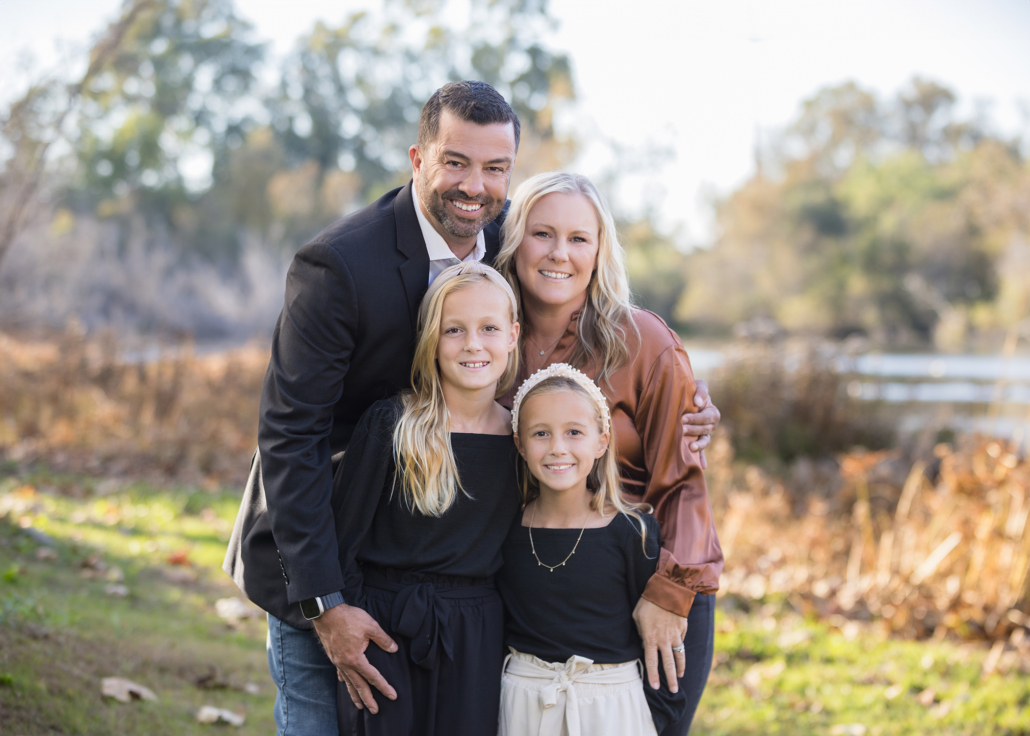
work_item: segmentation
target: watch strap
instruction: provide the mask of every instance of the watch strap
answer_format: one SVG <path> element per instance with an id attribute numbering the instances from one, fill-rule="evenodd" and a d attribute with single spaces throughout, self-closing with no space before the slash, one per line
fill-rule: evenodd
<path id="1" fill-rule="evenodd" d="M 345 604 L 345 601 L 341 591 L 337 591 L 324 596 L 320 596 L 323 613 L 328 610 L 337 606 Z"/>

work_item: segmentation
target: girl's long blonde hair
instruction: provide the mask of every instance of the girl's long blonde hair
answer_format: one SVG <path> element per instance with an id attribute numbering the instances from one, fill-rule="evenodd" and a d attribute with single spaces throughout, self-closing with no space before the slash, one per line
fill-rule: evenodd
<path id="1" fill-rule="evenodd" d="M 646 528 L 641 513 L 651 513 L 651 505 L 643 503 L 633 503 L 625 500 L 622 494 L 614 432 L 609 427 L 609 444 L 604 454 L 595 460 L 587 479 L 587 488 L 592 492 L 591 507 L 603 517 L 617 513 L 624 514 L 638 525 L 646 554 Z M 522 398 L 522 405 L 535 396 L 571 391 L 580 395 L 594 408 L 599 433 L 604 433 L 604 420 L 596 401 L 585 388 L 572 378 L 563 376 L 555 376 L 544 379 L 530 389 Z M 520 466 L 522 478 L 523 508 L 540 495 L 540 483 L 529 471 L 528 465 L 523 457 Z M 522 421 L 520 412 L 519 422 L 521 426 Z"/>
<path id="2" fill-rule="evenodd" d="M 624 326 L 628 324 L 636 332 L 636 327 L 631 318 L 632 305 L 625 265 L 625 254 L 619 242 L 613 217 L 607 204 L 597 188 L 584 176 L 563 172 L 549 172 L 532 177 L 519 186 L 513 195 L 502 233 L 502 246 L 495 264 L 521 299 L 521 291 L 515 264 L 515 254 L 525 235 L 529 212 L 542 197 L 554 193 L 581 194 L 591 202 L 597 215 L 599 226 L 597 264 L 588 286 L 586 302 L 578 320 L 578 341 L 568 362 L 581 370 L 596 361 L 598 365 L 597 382 L 607 379 L 630 359 Z"/>
<path id="3" fill-rule="evenodd" d="M 453 503 L 459 490 L 465 492 L 461 485 L 450 439 L 450 417 L 444 397 L 441 378 L 436 360 L 444 302 L 448 295 L 478 283 L 490 283 L 505 294 L 510 304 L 509 317 L 513 325 L 517 320 L 517 302 L 512 289 L 501 275 L 492 268 L 478 262 L 465 262 L 445 269 L 433 283 L 421 302 L 418 321 L 419 329 L 411 375 L 413 389 L 401 393 L 402 411 L 393 433 L 393 451 L 397 470 L 394 483 L 399 479 L 404 499 L 409 509 L 416 509 L 426 516 L 441 516 Z M 509 353 L 505 370 L 498 382 L 496 396 L 504 396 L 514 382 L 518 369 L 518 346 Z"/>

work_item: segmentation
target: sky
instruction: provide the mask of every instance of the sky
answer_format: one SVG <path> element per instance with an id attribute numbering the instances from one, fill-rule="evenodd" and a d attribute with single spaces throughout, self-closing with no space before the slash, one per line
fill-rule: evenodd
<path id="1" fill-rule="evenodd" d="M 625 176 L 618 203 L 629 210 L 650 208 L 683 246 L 709 243 L 713 233 L 711 198 L 726 195 L 753 174 L 756 140 L 763 146 L 796 115 L 802 102 L 824 86 L 852 80 L 888 98 L 916 74 L 946 84 L 958 94 L 963 113 L 985 107 L 1004 134 L 1030 136 L 1030 2 L 1024 0 L 722 0 L 619 0 L 551 0 L 551 11 L 559 25 L 547 45 L 571 56 L 578 99 L 560 123 L 588 142 L 575 168 L 591 176 L 612 165 L 610 142 L 626 152 L 627 171 L 637 151 L 662 151 L 649 170 Z M 36 69 L 54 66 L 87 46 L 88 39 L 118 15 L 120 0 L 0 0 L 0 100 L 8 99 L 28 77 L 21 62 L 28 54 L 36 59 Z M 376 5 L 376 0 L 293 0 L 289 3 L 266 0 L 236 0 L 240 13 L 255 24 L 258 36 L 271 42 L 273 53 L 281 55 L 319 19 L 337 25 L 351 11 Z"/>

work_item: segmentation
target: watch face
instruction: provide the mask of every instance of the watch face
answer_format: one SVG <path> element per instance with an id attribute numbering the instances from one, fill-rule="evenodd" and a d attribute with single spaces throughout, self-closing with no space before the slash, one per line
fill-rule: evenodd
<path id="1" fill-rule="evenodd" d="M 312 598 L 301 601 L 300 604 L 302 614 L 306 619 L 311 620 L 317 618 L 321 615 L 322 611 L 321 607 L 317 598 Z"/>

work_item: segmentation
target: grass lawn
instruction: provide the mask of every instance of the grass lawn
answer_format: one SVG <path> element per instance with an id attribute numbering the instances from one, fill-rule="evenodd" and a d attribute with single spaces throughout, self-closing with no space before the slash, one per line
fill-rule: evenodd
<path id="1" fill-rule="evenodd" d="M 194 717 L 202 704 L 228 709 L 247 717 L 236 733 L 274 734 L 272 711 L 274 692 L 265 659 L 263 619 L 251 618 L 230 625 L 215 613 L 215 602 L 237 592 L 219 568 L 238 503 L 238 494 L 189 488 L 165 489 L 80 476 L 62 476 L 10 467 L 0 468 L 0 731 L 6 736 L 38 734 L 204 734 L 216 727 L 199 724 Z M 716 664 L 692 733 L 714 735 L 784 734 L 846 736 L 902 734 L 1030 734 L 1030 678 L 1011 667 L 1008 674 L 981 675 L 987 647 L 946 642 L 908 642 L 884 638 L 874 627 L 838 620 L 835 625 L 802 619 L 785 603 L 770 602 L 748 613 L 721 604 L 717 615 Z M 122 703 L 101 696 L 101 678 L 121 676 L 153 690 L 159 699 Z"/>

